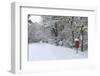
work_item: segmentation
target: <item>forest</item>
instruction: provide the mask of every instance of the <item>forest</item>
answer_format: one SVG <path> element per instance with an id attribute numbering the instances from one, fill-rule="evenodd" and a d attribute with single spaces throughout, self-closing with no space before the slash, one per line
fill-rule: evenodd
<path id="1" fill-rule="evenodd" d="M 77 38 L 79 38 L 80 42 L 80 48 L 78 48 L 82 51 L 87 51 L 88 49 L 88 17 L 74 16 L 57 16 L 53 15 L 55 16 L 51 15 L 36 15 L 28 14 L 28 44 L 35 43 L 45 43 L 57 46 L 67 47 L 69 48 L 73 48 L 74 43 L 74 39 Z M 36 21 L 33 19 L 32 21 L 32 17 L 36 17 L 37 18 L 38 16 L 38 20 Z"/>

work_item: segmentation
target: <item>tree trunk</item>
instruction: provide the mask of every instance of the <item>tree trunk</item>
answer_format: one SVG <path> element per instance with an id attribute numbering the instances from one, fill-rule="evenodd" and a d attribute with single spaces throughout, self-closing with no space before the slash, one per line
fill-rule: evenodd
<path id="1" fill-rule="evenodd" d="M 72 35 L 72 49 L 73 47 L 74 40 L 74 36 L 73 25 L 73 18 L 75 17 L 72 17 L 71 23 Z"/>
<path id="2" fill-rule="evenodd" d="M 82 37 L 81 48 L 82 53 L 83 51 L 83 30 L 82 32 Z"/>

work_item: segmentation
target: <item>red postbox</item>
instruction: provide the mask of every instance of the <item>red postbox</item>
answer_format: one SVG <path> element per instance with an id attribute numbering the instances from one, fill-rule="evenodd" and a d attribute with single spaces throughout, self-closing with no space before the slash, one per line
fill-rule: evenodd
<path id="1" fill-rule="evenodd" d="M 75 48 L 79 48 L 79 45 L 80 43 L 79 39 L 75 39 Z"/>
<path id="2" fill-rule="evenodd" d="M 76 53 L 78 53 L 78 49 L 80 46 L 80 42 L 79 38 L 76 38 L 74 41 L 75 43 L 74 47 L 76 48 Z"/>

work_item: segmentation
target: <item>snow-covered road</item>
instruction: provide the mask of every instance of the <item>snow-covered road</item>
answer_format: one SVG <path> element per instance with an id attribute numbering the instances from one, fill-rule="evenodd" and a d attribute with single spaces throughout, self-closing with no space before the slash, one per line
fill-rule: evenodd
<path id="1" fill-rule="evenodd" d="M 50 60 L 54 59 L 52 60 L 57 59 L 68 59 L 83 58 L 87 58 L 88 57 L 88 53 L 86 52 L 81 52 L 80 50 L 78 54 L 76 54 L 76 51 L 70 48 L 63 47 L 59 46 L 56 46 L 44 43 L 32 43 L 34 44 L 29 44 L 29 61 L 36 60 Z"/>

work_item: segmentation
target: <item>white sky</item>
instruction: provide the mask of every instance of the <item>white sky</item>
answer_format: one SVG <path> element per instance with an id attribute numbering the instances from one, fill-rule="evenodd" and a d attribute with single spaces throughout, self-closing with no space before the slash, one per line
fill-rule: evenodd
<path id="1" fill-rule="evenodd" d="M 41 16 L 37 16 L 31 15 L 29 19 L 30 20 L 33 22 L 41 23 L 40 22 L 42 21 L 42 17 Z"/>

